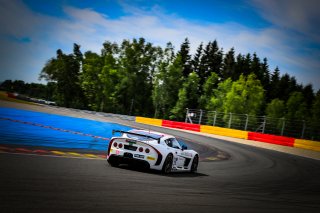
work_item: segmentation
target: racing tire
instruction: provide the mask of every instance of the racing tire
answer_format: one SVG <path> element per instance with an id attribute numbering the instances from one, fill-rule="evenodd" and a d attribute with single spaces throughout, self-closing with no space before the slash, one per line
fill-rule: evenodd
<path id="1" fill-rule="evenodd" d="M 173 155 L 172 154 L 168 154 L 168 156 L 166 158 L 162 168 L 162 173 L 165 174 L 169 174 L 172 170 L 173 159 Z"/>
<path id="2" fill-rule="evenodd" d="M 119 165 L 119 164 L 118 160 L 113 158 L 109 158 L 108 161 L 109 165 L 113 167 L 118 167 Z"/>
<path id="3" fill-rule="evenodd" d="M 198 155 L 196 155 L 193 160 L 192 163 L 190 172 L 193 173 L 195 173 L 196 172 L 198 167 L 199 159 Z"/>

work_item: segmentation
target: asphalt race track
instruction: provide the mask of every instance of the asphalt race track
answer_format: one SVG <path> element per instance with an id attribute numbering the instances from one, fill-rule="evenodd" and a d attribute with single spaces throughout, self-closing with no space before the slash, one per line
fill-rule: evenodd
<path id="1" fill-rule="evenodd" d="M 173 130 L 152 127 L 151 129 L 169 133 L 185 140 L 188 145 L 204 155 L 209 155 L 216 151 L 224 154 L 221 159 L 209 161 L 203 160 L 199 165 L 198 173 L 194 174 L 187 173 L 164 175 L 154 171 L 139 171 L 126 167 L 116 168 L 110 167 L 104 159 L 94 159 L 18 154 L 14 153 L 0 153 L 0 212 L 185 212 L 320 212 L 320 161 L 225 141 Z M 146 127 L 143 125 L 134 124 L 138 127 Z"/>

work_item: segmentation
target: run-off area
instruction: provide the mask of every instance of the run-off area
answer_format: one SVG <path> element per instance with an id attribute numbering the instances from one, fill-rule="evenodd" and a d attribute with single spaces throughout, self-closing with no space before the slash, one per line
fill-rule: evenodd
<path id="1" fill-rule="evenodd" d="M 21 145 L 38 146 L 74 149 L 99 150 L 106 150 L 110 139 L 112 136 L 112 130 L 115 129 L 127 131 L 133 128 L 113 123 L 102 122 L 78 118 L 50 114 L 9 108 L 0 107 L 0 127 L 1 131 L 0 136 L 0 144 Z"/>

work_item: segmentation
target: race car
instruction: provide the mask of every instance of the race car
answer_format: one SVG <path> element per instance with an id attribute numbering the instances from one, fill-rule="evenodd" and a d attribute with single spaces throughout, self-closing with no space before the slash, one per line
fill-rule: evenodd
<path id="1" fill-rule="evenodd" d="M 199 155 L 196 151 L 187 149 L 186 145 L 181 145 L 174 136 L 153 131 L 133 129 L 134 130 L 127 131 L 113 130 L 113 136 L 116 132 L 122 134 L 117 137 L 112 137 L 108 145 L 107 160 L 110 165 L 116 167 L 122 164 L 137 165 L 152 169 L 161 171 L 166 174 L 173 172 L 185 171 L 190 172 L 196 172 L 198 167 Z"/>

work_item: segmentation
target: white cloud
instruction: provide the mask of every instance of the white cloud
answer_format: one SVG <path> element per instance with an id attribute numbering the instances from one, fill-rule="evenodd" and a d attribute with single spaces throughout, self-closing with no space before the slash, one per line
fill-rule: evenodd
<path id="1" fill-rule="evenodd" d="M 269 1 L 261 0 L 252 0 L 253 5 L 257 7 L 263 17 L 275 25 L 282 28 L 291 30 L 299 32 L 315 40 L 320 41 L 320 27 L 319 29 L 320 22 L 320 18 L 319 13 L 320 9 L 320 5 L 318 0 L 309 0 L 305 1 L 299 0 L 267 0 Z"/>
<path id="2" fill-rule="evenodd" d="M 37 14 L 29 10 L 26 6 L 19 2 L 15 3 L 10 3 L 5 7 L 19 13 L 25 19 L 21 20 L 8 12 L 10 19 L 19 26 L 24 26 L 33 23 L 26 33 L 18 28 L 13 27 L 7 24 L 4 33 L 9 34 L 16 34 L 20 36 L 29 36 L 32 42 L 29 44 L 19 44 L 21 48 L 26 47 L 32 49 L 32 54 L 17 54 L 18 58 L 26 63 L 32 61 L 33 70 L 34 79 L 37 79 L 38 75 L 35 70 L 39 73 L 46 60 L 54 56 L 57 49 L 61 48 L 63 51 L 68 53 L 72 51 L 72 44 L 77 43 L 81 45 L 82 51 L 91 50 L 99 53 L 104 41 L 108 40 L 120 43 L 124 39 L 129 39 L 143 37 L 148 41 L 160 46 L 164 46 L 169 40 L 173 43 L 177 50 L 185 37 L 188 37 L 191 43 L 191 48 L 193 53 L 201 42 L 205 43 L 216 39 L 225 52 L 234 46 L 237 53 L 243 54 L 257 52 L 258 56 L 262 58 L 267 57 L 269 60 L 270 68 L 274 69 L 277 64 L 281 70 L 297 77 L 298 81 L 303 80 L 304 84 L 312 82 L 316 88 L 320 87 L 319 77 L 313 69 L 319 68 L 319 63 L 314 57 L 308 58 L 302 55 L 297 52 L 301 45 L 297 45 L 297 37 L 289 35 L 277 27 L 272 27 L 264 29 L 251 29 L 237 23 L 205 23 L 193 22 L 174 15 L 164 13 L 156 7 L 150 12 L 146 12 L 135 8 L 126 8 L 127 15 L 115 19 L 110 18 L 106 15 L 95 11 L 89 8 L 84 9 L 68 6 L 64 7 L 64 11 L 68 17 L 60 19 Z M 23 76 L 21 73 L 29 72 L 22 67 L 16 68 L 20 73 L 15 72 L 15 75 Z M 307 50 L 310 56 L 319 55 L 319 50 Z M 18 49 L 16 48 L 11 51 L 13 56 Z M 31 47 L 36 44 L 36 48 Z M 301 69 L 305 72 L 301 74 Z"/>

